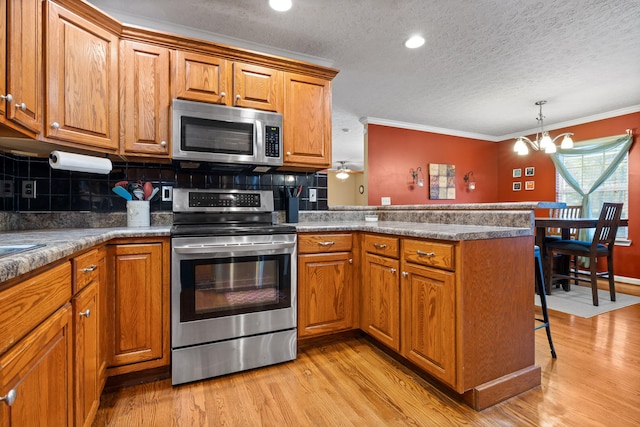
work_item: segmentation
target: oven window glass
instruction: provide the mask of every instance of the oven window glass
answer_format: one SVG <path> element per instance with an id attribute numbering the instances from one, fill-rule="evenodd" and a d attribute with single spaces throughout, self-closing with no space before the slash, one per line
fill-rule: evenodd
<path id="1" fill-rule="evenodd" d="M 290 307 L 291 278 L 290 273 L 290 255 L 281 255 L 255 256 L 217 259 L 189 260 L 181 261 L 180 271 L 181 279 L 181 321 L 186 321 L 219 317 L 238 314 L 256 312 Z"/>
<path id="2" fill-rule="evenodd" d="M 208 152 L 241 155 L 253 155 L 253 147 L 254 123 L 242 123 L 187 117 L 181 117 L 181 146 L 183 150 L 188 151 Z"/>

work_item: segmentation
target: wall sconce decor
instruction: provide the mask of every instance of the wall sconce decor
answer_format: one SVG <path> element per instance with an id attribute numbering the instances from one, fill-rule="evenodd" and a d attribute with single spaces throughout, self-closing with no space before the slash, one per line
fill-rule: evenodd
<path id="1" fill-rule="evenodd" d="M 421 167 L 417 167 L 415 170 L 411 167 L 410 172 L 413 181 L 412 184 L 416 185 L 421 188 L 424 187 L 424 175 L 422 171 Z"/>
<path id="2" fill-rule="evenodd" d="M 472 171 L 471 171 L 466 174 L 465 174 L 463 178 L 465 182 L 467 185 L 468 191 L 471 191 L 475 190 L 476 186 L 474 175 Z"/>

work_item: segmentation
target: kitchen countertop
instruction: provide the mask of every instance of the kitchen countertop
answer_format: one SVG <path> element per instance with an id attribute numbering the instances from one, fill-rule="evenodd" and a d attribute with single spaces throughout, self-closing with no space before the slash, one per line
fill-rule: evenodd
<path id="1" fill-rule="evenodd" d="M 155 236 L 169 236 L 170 226 L 157 226 L 151 227 L 129 228 L 125 227 L 111 228 L 89 228 L 67 229 L 21 231 L 0 233 L 0 245 L 12 245 L 45 244 L 45 246 L 5 256 L 0 258 L 0 283 L 19 276 L 73 254 L 116 238 L 144 237 Z"/>
<path id="2" fill-rule="evenodd" d="M 116 238 L 169 236 L 171 226 L 155 226 L 135 228 L 122 227 L 106 228 L 79 228 L 21 231 L 0 233 L 0 245 L 8 245 L 45 244 L 45 246 L 5 256 L 0 258 L 0 283 L 24 274 L 68 256 Z M 305 222 L 293 224 L 298 232 L 360 231 L 453 241 L 516 237 L 533 235 L 533 228 L 507 227 L 484 225 L 467 225 L 396 221 L 380 221 L 376 222 L 358 221 L 338 221 Z"/>

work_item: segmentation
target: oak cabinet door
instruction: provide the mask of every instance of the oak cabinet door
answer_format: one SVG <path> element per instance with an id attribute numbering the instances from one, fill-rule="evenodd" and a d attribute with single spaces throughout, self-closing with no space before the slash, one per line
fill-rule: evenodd
<path id="1" fill-rule="evenodd" d="M 402 293 L 402 355 L 435 377 L 454 387 L 456 378 L 456 356 L 455 345 L 456 341 L 455 314 L 455 274 L 451 272 L 409 264 L 403 264 Z"/>
<path id="2" fill-rule="evenodd" d="M 169 111 L 171 101 L 169 83 L 169 49 L 131 41 L 123 41 L 121 45 L 121 67 L 120 82 L 123 94 L 120 107 L 123 132 L 122 150 L 125 154 L 138 155 L 151 155 L 155 157 L 168 157 L 171 153 L 169 135 L 170 130 Z"/>
<path id="3" fill-rule="evenodd" d="M 45 76 L 48 82 L 46 94 L 46 112 L 45 137 L 108 151 L 117 151 L 119 143 L 118 106 L 118 37 L 104 29 L 51 2 L 47 2 L 46 63 Z"/>
<path id="4" fill-rule="evenodd" d="M 228 93 L 229 88 L 229 74 L 228 67 L 231 67 L 227 60 L 209 55 L 175 50 L 174 71 L 174 78 L 173 85 L 175 98 L 226 105 L 230 96 Z"/>
<path id="5" fill-rule="evenodd" d="M 339 252 L 335 253 L 302 255 L 298 257 L 298 337 L 307 337 L 350 329 L 353 327 L 353 316 L 352 257 L 351 253 Z"/>
<path id="6" fill-rule="evenodd" d="M 77 426 L 91 425 L 100 403 L 99 396 L 100 392 L 98 383 L 99 377 L 99 305 L 98 282 L 94 281 L 72 299 L 74 334 L 74 355 L 75 371 L 74 387 L 75 417 Z"/>
<path id="7" fill-rule="evenodd" d="M 11 405 L 6 402 L 0 402 L 0 425 L 8 427 L 41 426 L 73 426 L 72 361 L 71 314 L 71 306 L 67 304 L 55 312 L 30 333 L 0 357 L 0 396 L 8 396 L 12 394 L 15 398 Z"/>
<path id="8" fill-rule="evenodd" d="M 396 351 L 400 351 L 400 295 L 399 264 L 398 260 L 367 253 L 365 257 L 364 268 L 364 278 L 362 286 L 362 305 L 364 325 L 362 325 L 363 330 L 384 344 Z"/>
<path id="9" fill-rule="evenodd" d="M 109 256 L 109 272 L 112 276 L 109 281 L 108 308 L 111 318 L 108 329 L 110 335 L 108 365 L 110 375 L 133 372 L 148 368 L 168 365 L 169 358 L 168 299 L 169 288 L 165 264 L 169 262 L 164 256 L 167 244 L 160 242 L 121 244 L 108 246 Z"/>
<path id="10" fill-rule="evenodd" d="M 0 85 L 0 94 L 7 96 L 1 104 L 6 110 L 6 118 L 38 134 L 42 127 L 42 95 L 43 87 L 42 64 L 42 0 L 8 0 L 6 4 L 7 8 L 7 27 L 1 38 L 7 37 L 2 43 L 6 43 L 6 88 L 1 87 L 5 84 L 4 80 Z"/>
<path id="11" fill-rule="evenodd" d="M 283 126 L 284 167 L 290 166 L 313 169 L 319 169 L 331 166 L 331 82 L 323 79 L 290 73 L 285 73 L 285 78 Z"/>
<path id="12" fill-rule="evenodd" d="M 236 62 L 233 65 L 233 106 L 242 107 L 277 112 L 281 112 L 282 88 L 282 72 L 266 67 Z"/>

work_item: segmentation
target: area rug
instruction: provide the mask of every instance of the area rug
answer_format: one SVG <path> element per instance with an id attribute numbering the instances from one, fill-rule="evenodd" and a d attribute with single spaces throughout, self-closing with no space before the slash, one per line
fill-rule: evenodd
<path id="1" fill-rule="evenodd" d="M 548 309 L 562 312 L 578 316 L 585 318 L 589 318 L 594 316 L 621 308 L 640 303 L 640 297 L 632 296 L 616 292 L 616 302 L 611 302 L 609 290 L 598 290 L 599 306 L 594 306 L 592 300 L 592 294 L 591 289 L 583 286 L 571 286 L 571 290 L 567 292 L 559 288 L 552 289 L 552 294 L 546 296 Z M 535 295 L 535 305 L 540 307 L 540 299 L 538 295 Z"/>

